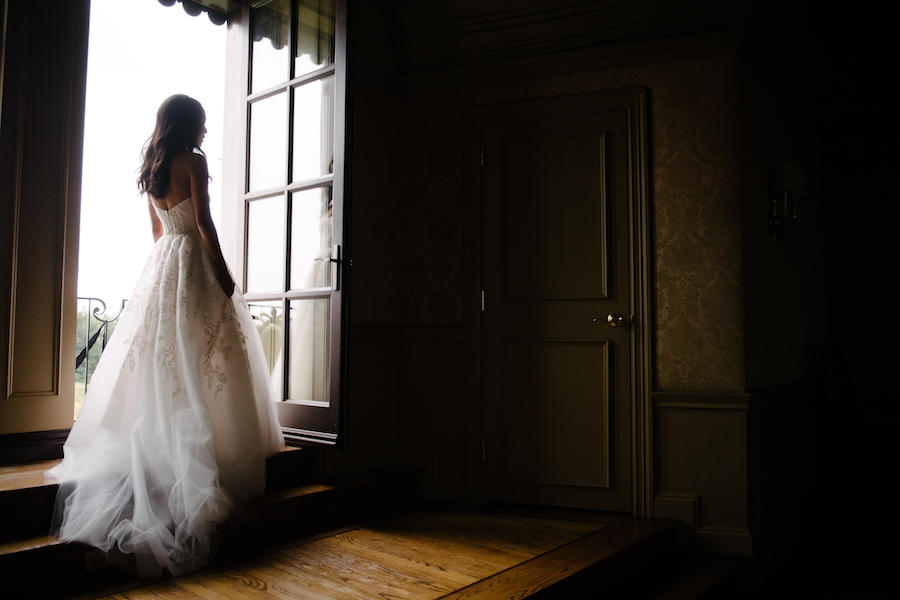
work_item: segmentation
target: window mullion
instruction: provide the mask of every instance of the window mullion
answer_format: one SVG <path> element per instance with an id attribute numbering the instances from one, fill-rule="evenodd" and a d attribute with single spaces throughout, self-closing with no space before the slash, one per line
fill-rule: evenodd
<path id="1" fill-rule="evenodd" d="M 283 313 L 283 339 L 282 354 L 283 358 L 282 365 L 282 389 L 281 400 L 283 401 L 289 398 L 290 352 L 290 301 L 284 297 L 282 301 Z"/>

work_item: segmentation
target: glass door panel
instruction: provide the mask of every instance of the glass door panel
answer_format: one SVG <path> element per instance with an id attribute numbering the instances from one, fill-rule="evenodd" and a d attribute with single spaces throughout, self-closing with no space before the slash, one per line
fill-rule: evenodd
<path id="1" fill-rule="evenodd" d="M 327 389 L 329 362 L 329 299 L 290 300 L 290 335 L 289 339 L 290 349 L 290 361 L 288 399 L 293 400 L 316 402 L 327 402 Z"/>
<path id="2" fill-rule="evenodd" d="M 284 195 L 251 201 L 248 208 L 247 275 L 247 292 L 281 292 L 284 288 L 285 239 L 284 241 L 285 220 Z"/>
<path id="3" fill-rule="evenodd" d="M 252 21 L 251 91 L 256 92 L 287 80 L 289 76 L 289 58 L 290 0 L 271 0 L 254 9 Z"/>
<path id="4" fill-rule="evenodd" d="M 293 157 L 292 164 L 294 181 L 320 176 L 332 172 L 334 127 L 334 77 L 331 76 L 309 82 L 294 89 L 294 98 Z"/>
<path id="5" fill-rule="evenodd" d="M 283 367 L 282 368 L 283 356 L 284 321 L 283 302 L 279 301 L 257 301 L 248 303 L 251 315 L 261 339 L 268 366 L 268 375 L 272 386 L 273 400 L 278 401 L 282 400 Z"/>
<path id="6" fill-rule="evenodd" d="M 332 188 L 328 186 L 299 192 L 292 195 L 290 288 L 296 290 L 329 287 L 331 283 L 332 219 L 331 192 Z"/>
<path id="7" fill-rule="evenodd" d="M 286 179 L 287 151 L 287 129 L 286 125 L 287 103 L 287 94 L 283 92 L 252 103 L 250 107 L 250 155 L 249 192 L 285 185 Z"/>
<path id="8" fill-rule="evenodd" d="M 334 0 L 298 0 L 295 17 L 297 34 L 298 39 L 294 56 L 294 76 L 297 77 L 332 64 L 334 59 L 335 9 Z"/>

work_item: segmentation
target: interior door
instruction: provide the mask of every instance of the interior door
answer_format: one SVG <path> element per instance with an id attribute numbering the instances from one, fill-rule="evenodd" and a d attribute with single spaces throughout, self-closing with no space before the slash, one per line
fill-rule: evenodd
<path id="1" fill-rule="evenodd" d="M 484 290 L 482 320 L 483 391 L 482 488 L 488 499 L 617 511 L 632 511 L 632 433 L 634 378 L 634 322 L 632 253 L 633 115 L 626 97 L 614 93 L 526 102 L 500 107 L 482 117 L 481 130 L 482 277 Z"/>

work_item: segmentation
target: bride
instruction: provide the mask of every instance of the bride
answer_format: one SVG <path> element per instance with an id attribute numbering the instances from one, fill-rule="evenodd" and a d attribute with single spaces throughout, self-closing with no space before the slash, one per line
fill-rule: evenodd
<path id="1" fill-rule="evenodd" d="M 64 540 L 87 543 L 128 562 L 142 575 L 182 574 L 200 567 L 212 556 L 215 529 L 241 504 L 265 491 L 265 458 L 283 449 L 284 441 L 276 416 L 264 353 L 246 303 L 227 268 L 210 214 L 206 158 L 200 149 L 205 133 L 205 113 L 199 102 L 183 94 L 167 98 L 158 109 L 155 131 L 145 146 L 138 185 L 147 195 L 155 244 L 123 313 L 94 372 L 79 415 L 64 446 L 64 460 L 45 474 L 61 482 L 50 530 Z"/>

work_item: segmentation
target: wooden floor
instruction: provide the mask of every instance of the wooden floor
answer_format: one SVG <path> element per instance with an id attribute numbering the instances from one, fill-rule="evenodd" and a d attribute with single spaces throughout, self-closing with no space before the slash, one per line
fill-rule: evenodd
<path id="1" fill-rule="evenodd" d="M 228 599 L 232 598 L 341 600 L 346 599 L 404 599 L 521 598 L 543 589 L 607 555 L 612 555 L 651 534 L 654 526 L 637 527 L 631 518 L 585 511 L 545 508 L 483 506 L 478 508 L 466 507 L 437 507 L 387 516 L 296 540 L 248 558 L 227 561 L 191 575 L 99 596 L 91 595 L 79 598 L 140 599 L 179 598 Z"/>
<path id="2" fill-rule="evenodd" d="M 48 521 L 56 484 L 42 474 L 59 461 L 55 460 L 0 468 L 0 499 L 7 515 L 0 544 L 0 571 L 9 583 L 33 586 L 42 572 L 66 573 L 52 589 L 81 590 L 64 598 L 321 599 L 325 600 L 364 599 L 400 600 L 525 598 L 537 594 L 545 598 L 574 598 L 569 591 L 590 573 L 589 596 L 593 597 L 598 571 L 607 580 L 620 580 L 627 571 L 632 578 L 646 579 L 650 562 L 677 532 L 676 522 L 662 519 L 642 520 L 623 515 L 571 509 L 489 504 L 449 504 L 407 503 L 404 512 L 366 511 L 359 508 L 380 506 L 378 497 L 394 497 L 397 483 L 378 485 L 350 481 L 275 487 L 254 504 L 261 531 L 278 533 L 280 527 L 291 526 L 291 541 L 244 544 L 240 536 L 226 548 L 231 552 L 198 573 L 165 581 L 139 582 L 111 573 L 109 566 L 93 571 L 96 551 L 40 534 Z M 298 464 L 282 461 L 303 456 L 290 451 L 266 466 L 273 481 L 295 472 Z M 30 519 L 32 527 L 18 527 Z"/>

